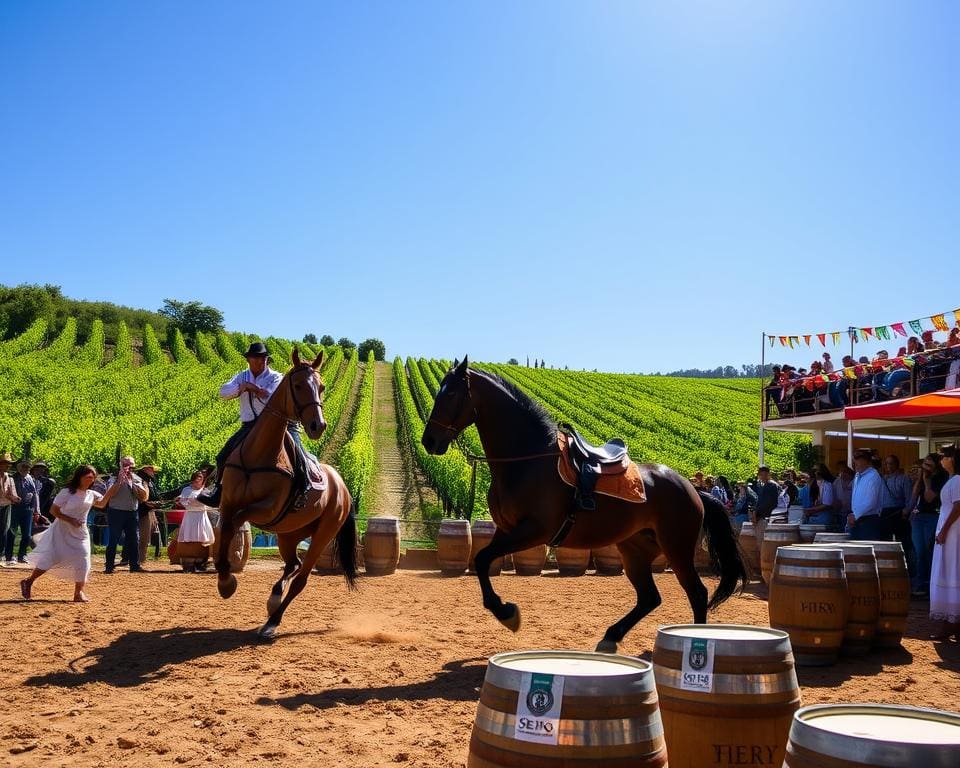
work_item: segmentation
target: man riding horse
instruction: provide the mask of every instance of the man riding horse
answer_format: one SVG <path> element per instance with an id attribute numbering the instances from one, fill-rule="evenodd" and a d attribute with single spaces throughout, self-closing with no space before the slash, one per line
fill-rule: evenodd
<path id="1" fill-rule="evenodd" d="M 219 393 L 220 397 L 227 400 L 239 397 L 241 427 L 226 443 L 216 457 L 216 484 L 213 491 L 198 498 L 201 502 L 212 507 L 218 507 L 220 503 L 222 478 L 224 465 L 231 452 L 243 441 L 266 406 L 267 402 L 282 380 L 282 374 L 271 369 L 268 364 L 269 353 L 263 342 L 252 342 L 244 355 L 248 363 L 248 369 L 242 371 L 221 386 Z M 294 480 L 297 494 L 293 508 L 300 508 L 304 505 L 310 486 L 304 449 L 301 441 L 298 421 L 289 421 L 286 429 L 296 448 Z"/>

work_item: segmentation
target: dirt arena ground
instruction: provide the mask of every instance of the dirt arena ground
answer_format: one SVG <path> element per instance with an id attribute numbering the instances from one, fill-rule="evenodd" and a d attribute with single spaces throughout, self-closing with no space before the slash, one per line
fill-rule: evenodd
<path id="1" fill-rule="evenodd" d="M 632 605 L 632 592 L 624 577 L 499 576 L 494 583 L 504 598 L 521 604 L 524 623 L 518 635 L 510 634 L 482 609 L 475 580 L 414 571 L 363 580 L 360 591 L 348 594 L 340 576 L 315 576 L 288 612 L 279 638 L 269 646 L 255 642 L 254 631 L 263 620 L 268 589 L 278 572 L 276 563 L 256 560 L 241 577 L 237 594 L 227 602 L 218 598 L 213 575 L 184 573 L 168 565 L 150 564 L 150 574 L 94 574 L 86 606 L 71 603 L 72 587 L 48 578 L 37 582 L 32 603 L 18 600 L 21 569 L 0 569 L 0 693 L 0 752 L 4 766 L 335 765 L 354 767 L 403 765 L 436 768 L 463 766 L 487 656 L 507 650 L 543 648 L 592 649 L 605 627 Z M 960 709 L 960 643 L 930 643 L 924 604 L 915 602 L 904 647 L 824 669 L 798 668 L 804 703 L 866 701 Z M 671 573 L 656 576 L 665 603 L 627 637 L 623 652 L 641 656 L 650 652 L 658 624 L 690 621 L 689 608 Z M 767 605 L 758 592 L 731 599 L 710 621 L 767 625 Z"/>

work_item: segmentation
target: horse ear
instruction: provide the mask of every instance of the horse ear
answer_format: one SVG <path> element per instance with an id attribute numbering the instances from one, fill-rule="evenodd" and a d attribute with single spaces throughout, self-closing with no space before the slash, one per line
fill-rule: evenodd
<path id="1" fill-rule="evenodd" d="M 459 360 L 455 359 L 452 365 L 452 370 L 456 370 L 459 366 Z"/>
<path id="2" fill-rule="evenodd" d="M 468 364 L 468 359 L 466 355 L 462 362 L 456 367 L 456 371 L 458 375 L 465 375 L 467 370 Z"/>
<path id="3" fill-rule="evenodd" d="M 322 363 L 324 355 L 324 350 L 321 349 L 317 356 L 311 365 L 311 367 L 315 370 L 319 369 Z"/>
<path id="4" fill-rule="evenodd" d="M 294 366 L 299 366 L 301 363 L 298 347 L 294 346 L 291 357 Z"/>

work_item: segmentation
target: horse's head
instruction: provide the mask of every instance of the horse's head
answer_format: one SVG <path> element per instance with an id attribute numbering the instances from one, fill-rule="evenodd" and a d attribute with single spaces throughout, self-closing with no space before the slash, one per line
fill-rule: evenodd
<path id="1" fill-rule="evenodd" d="M 441 455 L 446 452 L 451 442 L 475 420 L 475 410 L 471 396 L 468 365 L 466 356 L 461 364 L 455 361 L 453 366 L 443 379 L 436 395 L 434 405 L 422 437 L 422 443 L 427 452 L 434 455 Z"/>
<path id="2" fill-rule="evenodd" d="M 317 371 L 323 360 L 322 350 L 312 362 L 301 361 L 298 350 L 295 346 L 292 355 L 293 367 L 285 377 L 289 386 L 289 417 L 302 423 L 308 436 L 312 439 L 318 439 L 327 427 L 322 411 L 322 395 L 325 387 Z"/>

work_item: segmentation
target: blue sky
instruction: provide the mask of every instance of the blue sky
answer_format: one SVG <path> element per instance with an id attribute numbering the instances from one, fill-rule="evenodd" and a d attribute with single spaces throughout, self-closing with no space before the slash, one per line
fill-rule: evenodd
<path id="1" fill-rule="evenodd" d="M 960 201 L 958 4 L 943 2 L 350 2 L 5 2 L 0 10 L 0 283 L 53 282 L 71 296 L 157 309 L 166 297 L 210 303 L 224 311 L 228 328 L 296 338 L 307 332 L 384 340 L 389 354 L 494 360 L 545 358 L 549 365 L 645 372 L 757 361 L 762 331 L 797 334 L 908 320 L 960 306 L 955 267 Z M 806 364 L 813 355 L 775 351 L 776 358 Z"/>

